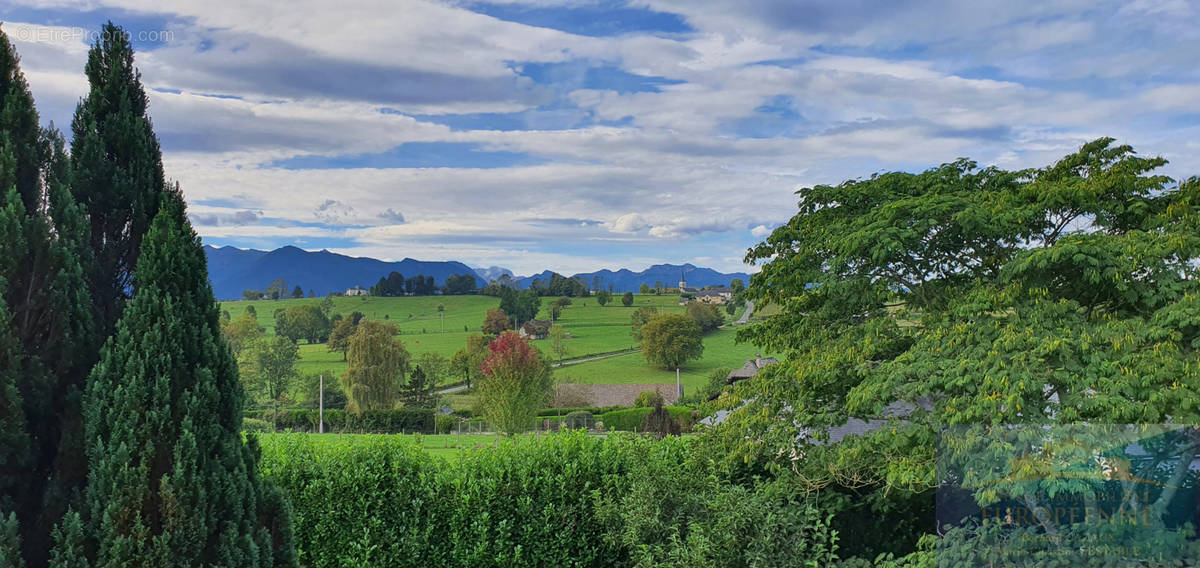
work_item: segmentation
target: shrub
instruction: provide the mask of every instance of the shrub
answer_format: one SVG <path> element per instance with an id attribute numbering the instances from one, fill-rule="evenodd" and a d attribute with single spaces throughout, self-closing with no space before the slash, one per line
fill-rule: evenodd
<path id="1" fill-rule="evenodd" d="M 644 390 L 639 393 L 636 398 L 634 404 L 635 407 L 645 407 L 652 408 L 657 405 L 661 406 L 666 402 L 662 394 L 657 390 Z"/>
<path id="2" fill-rule="evenodd" d="M 565 424 L 568 429 L 582 429 L 587 430 L 593 427 L 595 422 L 594 417 L 590 412 L 584 411 L 575 411 L 566 415 L 564 419 Z"/>
<path id="3" fill-rule="evenodd" d="M 439 414 L 435 416 L 435 427 L 438 434 L 446 434 L 452 432 L 456 425 L 461 422 L 461 418 L 452 414 Z"/>
<path id="4" fill-rule="evenodd" d="M 653 434 L 656 438 L 661 439 L 670 435 L 676 436 L 680 435 L 681 431 L 679 423 L 671 417 L 670 413 L 663 407 L 660 399 L 651 412 L 644 417 L 641 427 L 642 431 L 649 434 Z"/>
<path id="5" fill-rule="evenodd" d="M 605 423 L 610 431 L 622 431 L 639 432 L 643 431 L 642 424 L 646 416 L 651 412 L 651 408 L 628 408 L 606 412 L 600 418 Z M 672 419 L 679 423 L 683 432 L 688 432 L 697 419 L 689 407 L 664 407 L 669 413 Z"/>
<path id="6" fill-rule="evenodd" d="M 270 423 L 264 420 L 253 418 L 243 418 L 243 430 L 247 432 L 269 432 L 273 431 Z"/>
<path id="7" fill-rule="evenodd" d="M 684 437 L 657 441 L 638 436 L 590 437 L 580 431 L 530 438 L 505 439 L 493 449 L 465 453 L 456 461 L 433 459 L 408 441 L 386 436 L 353 437 L 336 444 L 314 443 L 311 437 L 295 434 L 263 436 L 260 472 L 290 497 L 301 564 L 315 568 L 331 566 L 713 566 L 824 566 L 834 564 L 834 537 L 817 510 L 782 483 L 731 484 L 719 476 L 713 461 L 697 455 L 698 446 Z"/>
<path id="8" fill-rule="evenodd" d="M 327 432 L 364 433 L 407 433 L 412 432 L 433 433 L 435 425 L 433 409 L 420 409 L 402 408 L 391 410 L 369 410 L 356 414 L 340 410 L 325 410 L 324 417 Z M 275 417 L 274 422 L 278 431 L 289 430 L 299 432 L 318 432 L 319 411 L 304 409 L 289 409 L 280 411 Z M 246 413 L 246 417 L 260 419 L 269 424 L 272 420 L 270 411 L 254 411 Z"/>

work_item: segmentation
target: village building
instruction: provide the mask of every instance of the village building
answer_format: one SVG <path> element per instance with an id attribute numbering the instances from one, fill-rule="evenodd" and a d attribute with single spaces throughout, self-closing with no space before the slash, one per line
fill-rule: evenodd
<path id="1" fill-rule="evenodd" d="M 730 372 L 726 379 L 728 384 L 732 384 L 738 381 L 756 376 L 761 370 L 767 366 L 775 364 L 778 362 L 776 358 L 763 358 L 760 354 L 756 354 L 756 358 L 752 359 L 747 359 L 745 364 L 740 368 Z"/>
<path id="2" fill-rule="evenodd" d="M 546 320 L 531 320 L 522 325 L 518 331 L 519 336 L 523 338 L 529 338 L 535 340 L 548 338 L 549 331 L 553 324 L 553 322 Z"/>
<path id="3" fill-rule="evenodd" d="M 345 291 L 345 296 L 368 296 L 368 290 L 357 285 Z"/>

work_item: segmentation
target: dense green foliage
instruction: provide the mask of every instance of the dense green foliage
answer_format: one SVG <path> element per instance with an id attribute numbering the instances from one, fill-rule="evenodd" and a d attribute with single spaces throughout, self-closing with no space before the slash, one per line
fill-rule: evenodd
<path id="1" fill-rule="evenodd" d="M 62 138 L 56 131 L 40 131 L 33 101 L 8 38 L 0 31 L 0 299 L 0 453 L 0 518 L 6 518 L 13 537 L 10 558 L 25 559 L 34 565 L 46 562 L 51 531 L 70 507 L 79 505 L 79 493 L 85 480 L 79 399 L 98 350 L 97 313 L 88 290 L 87 276 L 93 257 L 89 244 L 87 219 L 70 191 L 70 166 Z"/>
<path id="2" fill-rule="evenodd" d="M 665 314 L 651 318 L 641 329 L 642 352 L 647 361 L 668 369 L 680 367 L 689 360 L 698 358 L 702 355 L 704 347 L 701 340 L 702 330 L 694 320 L 686 315 L 674 314 Z"/>
<path id="3" fill-rule="evenodd" d="M 148 100 L 133 62 L 133 50 L 125 31 L 109 22 L 103 26 L 96 43 L 90 51 L 85 70 L 91 88 L 76 109 L 72 125 L 71 158 L 71 176 L 72 192 L 83 206 L 90 223 L 90 240 L 95 259 L 89 275 L 93 300 L 101 313 L 101 329 L 107 337 L 112 332 L 131 291 L 136 285 L 134 276 L 142 239 L 157 212 L 167 185 L 162 167 L 159 144 L 147 112 Z"/>
<path id="4" fill-rule="evenodd" d="M 553 376 L 550 371 L 550 363 L 537 349 L 515 332 L 506 332 L 488 344 L 489 354 L 480 367 L 483 376 L 476 384 L 480 410 L 492 427 L 510 434 L 525 431 L 531 427 L 538 410 L 548 403 L 553 392 Z"/>
<path id="5" fill-rule="evenodd" d="M 297 342 L 303 339 L 310 343 L 323 343 L 329 339 L 333 326 L 328 314 L 323 308 L 321 302 L 314 302 L 309 304 L 290 307 L 282 310 L 275 315 L 275 334 L 289 339 L 293 342 Z"/>
<path id="6" fill-rule="evenodd" d="M 146 112 L 146 100 L 126 33 L 107 23 L 90 49 L 85 70 L 90 88 L 75 110 L 70 156 L 59 133 L 41 129 L 9 39 L 0 32 L 0 314 L 0 532 L 0 565 L 69 567 L 147 565 L 294 565 L 287 505 L 281 494 L 257 478 L 256 443 L 242 440 L 242 392 L 234 359 L 222 339 L 218 312 L 207 282 L 206 257 L 186 218 L 181 194 L 165 182 L 157 140 Z"/>
<path id="7" fill-rule="evenodd" d="M 692 318 L 700 328 L 703 333 L 708 333 L 715 330 L 724 324 L 724 317 L 717 305 L 695 301 L 687 302 L 686 309 L 687 316 Z"/>
<path id="8" fill-rule="evenodd" d="M 563 422 L 566 428 L 571 429 L 582 429 L 587 430 L 595 427 L 595 419 L 591 412 L 584 411 L 574 411 L 564 415 Z"/>
<path id="9" fill-rule="evenodd" d="M 934 462 L 935 424 L 956 424 L 1195 423 L 1200 408 L 1193 399 L 1200 386 L 1200 366 L 1196 365 L 1200 287 L 1196 261 L 1200 256 L 1200 182 L 1194 179 L 1176 185 L 1154 172 L 1165 160 L 1138 156 L 1129 148 L 1101 138 L 1045 168 L 1014 173 L 962 160 L 917 174 L 893 173 L 800 190 L 800 212 L 748 253 L 747 260 L 766 262 L 745 293 L 758 306 L 776 305 L 780 312 L 739 335 L 787 358 L 737 386 L 737 396 L 722 399 L 733 412 L 721 430 L 737 461 L 765 462 L 785 468 L 812 487 L 855 487 L 865 494 L 928 494 L 939 481 Z M 798 430 L 810 426 L 818 441 L 826 429 L 852 418 L 885 418 L 884 409 L 898 401 L 908 402 L 908 417 L 868 435 L 851 437 L 833 446 L 816 446 Z M 998 498 L 1018 498 L 1031 507 L 1058 494 L 1085 497 L 1097 487 L 1083 482 L 1064 484 L 1053 476 L 1029 488 L 993 487 L 972 495 L 982 505 Z M 966 456 L 978 458 L 1001 451 L 1020 456 L 1031 441 L 992 434 L 965 437 Z M 1053 445 L 1058 441 L 1043 432 L 1037 444 Z M 1040 528 L 1049 532 L 1066 527 L 1050 521 Z M 1048 451 L 1036 463 L 1054 460 Z"/>
<path id="10" fill-rule="evenodd" d="M 396 329 L 389 324 L 365 321 L 359 324 L 349 343 L 348 357 L 350 365 L 341 378 L 342 387 L 349 400 L 347 407 L 350 411 L 373 410 L 385 410 L 393 408 L 399 400 L 399 385 L 407 374 L 410 362 L 410 355 L 402 342 L 394 337 Z"/>
<path id="11" fill-rule="evenodd" d="M 500 292 L 500 310 L 511 319 L 511 329 L 516 329 L 526 322 L 535 318 L 541 306 L 541 298 L 537 290 L 527 289 L 519 292 L 507 287 L 501 287 Z"/>
<path id="12" fill-rule="evenodd" d="M 87 510 L 96 537 L 96 566 L 125 566 L 135 564 L 221 564 L 245 566 L 292 565 L 285 505 L 271 498 L 272 489 L 257 479 L 255 447 L 242 442 L 242 391 L 232 354 L 220 340 L 219 316 L 208 281 L 205 253 L 185 217 L 182 195 L 170 193 L 144 240 L 136 274 L 138 289 L 118 323 L 116 336 L 107 343 L 90 378 L 84 407 L 89 466 Z"/>
<path id="13" fill-rule="evenodd" d="M 516 438 L 487 451 L 467 452 L 453 463 L 433 458 L 403 440 L 380 437 L 321 447 L 303 435 L 275 435 L 264 444 L 263 476 L 284 488 L 293 502 L 301 561 L 308 566 L 662 566 L 789 566 L 826 565 L 834 560 L 835 538 L 818 512 L 785 487 L 773 484 L 727 484 L 687 440 L 676 438 L 660 442 L 632 436 L 590 437 L 580 433 L 551 435 L 539 440 Z"/>
<path id="14" fill-rule="evenodd" d="M 641 328 L 654 317 L 660 313 L 657 308 L 650 306 L 644 306 L 636 309 L 630 318 L 631 334 L 634 340 L 638 342 L 642 341 L 641 332 Z"/>
<path id="15" fill-rule="evenodd" d="M 610 411 L 599 415 L 598 419 L 603 422 L 606 430 L 615 431 L 644 432 L 643 427 L 646 418 L 654 409 L 649 407 L 641 407 L 639 408 L 630 408 Z M 690 430 L 696 419 L 693 409 L 685 407 L 679 407 L 670 406 L 664 408 L 677 423 L 686 431 Z"/>
<path id="16" fill-rule="evenodd" d="M 433 433 L 435 425 L 434 410 L 429 408 L 402 408 L 387 410 L 364 410 L 358 413 L 326 408 L 324 412 L 325 431 L 337 433 Z M 246 412 L 247 418 L 260 419 L 268 423 L 274 423 L 276 428 L 282 431 L 290 430 L 298 432 L 317 432 L 320 412 L 312 409 L 286 409 L 276 412 L 269 410 Z"/>

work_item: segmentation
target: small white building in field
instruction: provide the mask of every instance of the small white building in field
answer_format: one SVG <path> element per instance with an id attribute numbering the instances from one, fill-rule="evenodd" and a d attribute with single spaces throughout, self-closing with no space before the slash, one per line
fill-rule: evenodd
<path id="1" fill-rule="evenodd" d="M 368 290 L 357 285 L 345 291 L 345 296 L 368 296 Z"/>

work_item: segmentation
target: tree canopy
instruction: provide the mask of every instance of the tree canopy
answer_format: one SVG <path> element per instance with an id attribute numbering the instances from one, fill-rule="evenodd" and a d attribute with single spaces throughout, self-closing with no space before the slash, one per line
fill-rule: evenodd
<path id="1" fill-rule="evenodd" d="M 926 493 L 937 483 L 934 460 L 935 424 L 1120 424 L 1195 423 L 1198 408 L 1191 395 L 1200 387 L 1200 368 L 1194 363 L 1200 342 L 1200 290 L 1196 260 L 1200 257 L 1199 182 L 1193 178 L 1177 184 L 1156 172 L 1166 161 L 1138 154 L 1104 137 L 1046 167 L 1013 172 L 961 160 L 916 174 L 897 172 L 798 190 L 800 212 L 747 253 L 747 262 L 764 262 L 745 293 L 757 306 L 776 305 L 780 312 L 739 332 L 739 337 L 787 357 L 739 385 L 728 403 L 733 412 L 723 429 L 745 459 L 761 459 L 792 470 L 812 486 L 837 485 Z M 827 428 L 855 419 L 890 417 L 893 425 L 834 445 L 816 446 Z M 885 410 L 902 403 L 904 423 Z M 1015 449 L 1019 440 L 989 440 Z"/>
<path id="2" fill-rule="evenodd" d="M 406 377 L 410 363 L 410 355 L 402 342 L 395 338 L 396 328 L 389 324 L 364 320 L 357 326 L 357 330 L 350 340 L 348 353 L 349 367 L 342 376 L 342 386 L 349 400 L 347 408 L 352 411 L 393 409 L 398 401 L 400 384 Z"/>
<path id="3" fill-rule="evenodd" d="M 646 360 L 667 369 L 672 369 L 680 367 L 689 360 L 701 357 L 704 347 L 702 343 L 702 330 L 691 318 L 682 314 L 665 314 L 652 317 L 641 329 L 641 341 L 642 351 Z"/>
<path id="4" fill-rule="evenodd" d="M 552 395 L 554 379 L 548 362 L 537 349 L 516 333 L 510 331 L 502 334 L 488 345 L 489 354 L 481 366 L 483 378 L 477 382 L 476 387 L 479 403 L 485 417 L 492 427 L 510 434 L 524 431 L 531 426 L 539 408 L 547 403 Z"/>

